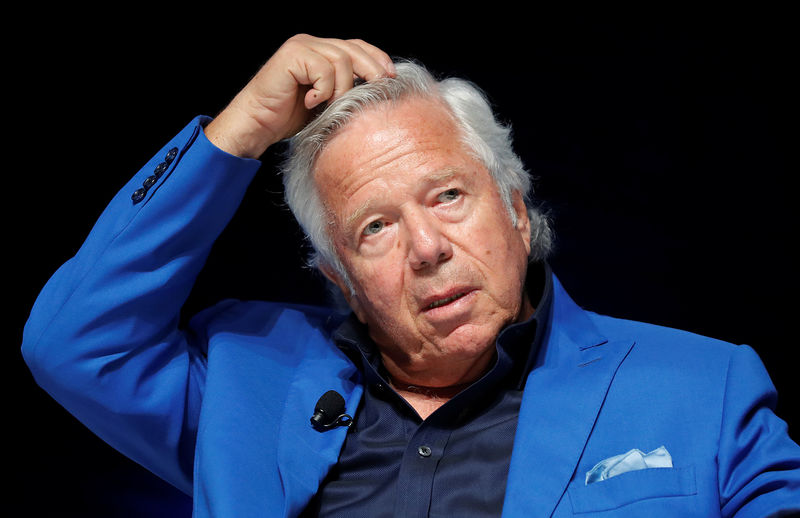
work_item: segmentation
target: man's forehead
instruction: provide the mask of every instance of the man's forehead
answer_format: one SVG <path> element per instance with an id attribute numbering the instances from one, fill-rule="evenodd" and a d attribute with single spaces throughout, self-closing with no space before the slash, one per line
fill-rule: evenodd
<path id="1" fill-rule="evenodd" d="M 368 177 L 381 172 L 383 168 L 415 168 L 434 157 L 449 156 L 463 156 L 466 160 L 469 153 L 459 137 L 459 130 L 451 114 L 439 101 L 413 98 L 396 103 L 386 103 L 368 109 L 351 120 L 341 128 L 327 141 L 318 155 L 314 165 L 314 176 L 319 189 L 333 195 L 346 190 L 361 177 Z"/>
<path id="2" fill-rule="evenodd" d="M 336 142 L 347 139 L 356 144 L 354 151 L 358 153 L 359 145 L 376 144 L 395 138 L 402 132 L 411 137 L 425 134 L 448 135 L 453 136 L 458 127 L 449 107 L 442 100 L 425 97 L 411 97 L 399 100 L 389 101 L 365 107 L 355 114 L 330 134 L 322 149 L 323 153 Z"/>

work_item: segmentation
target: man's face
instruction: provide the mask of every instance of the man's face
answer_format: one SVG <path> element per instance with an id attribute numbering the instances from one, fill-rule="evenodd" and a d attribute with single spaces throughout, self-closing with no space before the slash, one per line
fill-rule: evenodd
<path id="1" fill-rule="evenodd" d="M 459 130 L 443 107 L 433 101 L 414 99 L 396 105 L 370 109 L 343 128 L 326 146 L 316 162 L 315 179 L 324 204 L 333 221 L 331 232 L 336 250 L 352 281 L 352 295 L 334 272 L 325 272 L 344 290 L 352 308 L 381 350 L 385 365 L 393 376 L 428 386 L 445 386 L 465 382 L 481 374 L 494 354 L 494 341 L 503 326 L 533 313 L 527 298 L 522 295 L 530 245 L 529 222 L 522 198 L 516 194 L 514 206 L 519 221 L 514 226 L 494 182 L 485 167 L 469 153 L 459 139 Z"/>

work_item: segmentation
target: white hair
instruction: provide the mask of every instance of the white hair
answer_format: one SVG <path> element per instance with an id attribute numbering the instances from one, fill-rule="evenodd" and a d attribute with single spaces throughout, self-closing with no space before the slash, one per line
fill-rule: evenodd
<path id="1" fill-rule="evenodd" d="M 309 259 L 309 265 L 317 268 L 324 264 L 337 272 L 348 287 L 352 289 L 349 278 L 335 250 L 330 233 L 331 220 L 324 207 L 315 183 L 313 171 L 317 157 L 327 142 L 345 125 L 367 109 L 383 103 L 392 103 L 411 98 L 433 99 L 445 104 L 462 133 L 461 137 L 466 146 L 485 166 L 495 180 L 502 199 L 511 217 L 512 224 L 516 224 L 516 213 L 513 207 L 513 192 L 520 192 L 528 211 L 531 231 L 531 260 L 543 260 L 552 248 L 552 232 L 548 218 L 532 202 L 530 176 L 512 147 L 511 128 L 497 121 L 483 92 L 471 82 L 456 77 L 438 81 L 421 65 L 405 61 L 396 63 L 397 77 L 381 79 L 357 85 L 333 102 L 302 130 L 290 139 L 286 158 L 282 166 L 286 202 L 303 229 L 313 249 Z"/>

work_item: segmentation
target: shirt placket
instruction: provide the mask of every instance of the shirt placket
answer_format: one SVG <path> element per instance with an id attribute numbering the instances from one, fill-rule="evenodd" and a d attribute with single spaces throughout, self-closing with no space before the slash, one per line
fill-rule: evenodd
<path id="1" fill-rule="evenodd" d="M 411 436 L 405 449 L 399 471 L 395 509 L 395 516 L 422 517 L 428 516 L 437 467 L 445 452 L 452 431 L 435 427 L 426 421 L 421 424 Z"/>

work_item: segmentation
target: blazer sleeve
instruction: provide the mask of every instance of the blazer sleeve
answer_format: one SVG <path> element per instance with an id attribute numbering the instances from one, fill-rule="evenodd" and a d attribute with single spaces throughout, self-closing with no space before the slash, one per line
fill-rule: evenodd
<path id="1" fill-rule="evenodd" d="M 215 240 L 233 215 L 261 162 L 234 157 L 218 149 L 205 138 L 202 127 L 209 119 L 199 116 L 156 154 L 109 203 L 76 255 L 63 265 L 45 285 L 35 303 L 23 334 L 22 354 L 37 383 L 102 439 L 183 491 L 191 493 L 194 444 L 207 367 L 201 330 L 178 330 L 179 313 Z M 192 321 L 197 327 L 213 315 L 213 310 Z"/>
<path id="2" fill-rule="evenodd" d="M 800 447 L 788 437 L 787 424 L 773 413 L 777 396 L 776 391 L 761 361 L 753 349 L 747 346 L 739 346 L 731 356 L 727 376 L 718 456 L 719 472 L 719 492 L 723 517 L 750 517 L 787 516 L 792 512 L 800 512 Z"/>

